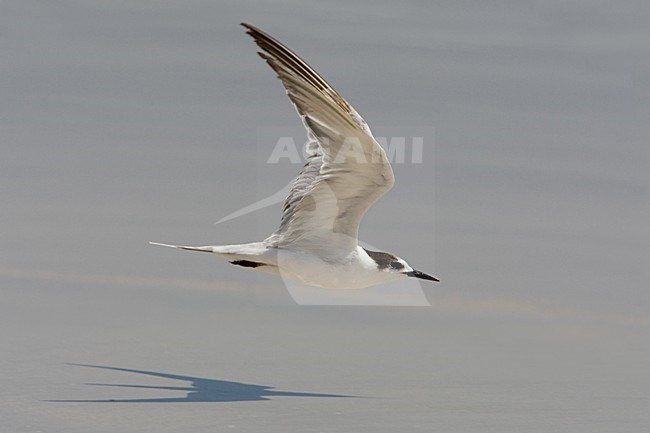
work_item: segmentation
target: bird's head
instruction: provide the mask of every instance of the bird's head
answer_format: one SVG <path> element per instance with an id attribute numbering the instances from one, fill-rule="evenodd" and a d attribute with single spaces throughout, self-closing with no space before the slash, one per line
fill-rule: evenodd
<path id="1" fill-rule="evenodd" d="M 440 282 L 437 278 L 420 271 L 414 269 L 403 259 L 388 253 L 371 251 L 364 249 L 370 258 L 375 262 L 377 267 L 380 271 L 390 273 L 400 277 L 410 277 L 437 282 Z"/>
<path id="2" fill-rule="evenodd" d="M 405 260 L 397 257 L 390 262 L 388 270 L 392 272 L 415 278 L 437 282 L 439 282 L 438 279 L 421 271 L 413 269 Z"/>

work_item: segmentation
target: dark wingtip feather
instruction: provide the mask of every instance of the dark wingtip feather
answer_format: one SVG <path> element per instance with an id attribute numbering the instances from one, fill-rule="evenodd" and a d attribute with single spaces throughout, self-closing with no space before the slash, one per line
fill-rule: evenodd
<path id="1" fill-rule="evenodd" d="M 245 22 L 240 23 L 240 25 L 247 29 L 245 32 L 257 40 L 260 36 L 264 36 L 271 37 L 268 35 L 260 29 L 255 26 Z"/>
<path id="2" fill-rule="evenodd" d="M 247 29 L 246 33 L 253 38 L 255 43 L 264 51 L 266 56 L 258 53 L 279 75 L 280 79 L 280 69 L 286 70 L 292 75 L 300 79 L 323 95 L 345 112 L 349 114 L 352 110 L 349 104 L 317 73 L 302 59 L 296 54 L 280 42 L 267 33 L 248 23 L 242 21 L 241 25 Z M 285 81 L 285 88 L 287 84 Z"/>

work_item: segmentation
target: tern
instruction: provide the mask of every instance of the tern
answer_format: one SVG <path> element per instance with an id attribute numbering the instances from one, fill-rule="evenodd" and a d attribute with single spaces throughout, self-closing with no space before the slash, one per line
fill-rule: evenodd
<path id="1" fill-rule="evenodd" d="M 232 264 L 274 274 L 312 286 L 336 289 L 357 289 L 410 277 L 438 282 L 437 278 L 414 269 L 404 259 L 389 253 L 364 249 L 358 243 L 358 232 L 360 221 L 368 209 L 394 185 L 394 177 L 392 169 L 385 153 L 373 136 L 366 122 L 333 88 L 302 59 L 280 42 L 253 25 L 241 23 L 261 50 L 258 54 L 276 72 L 307 131 L 308 140 L 306 146 L 307 161 L 295 180 L 285 201 L 279 229 L 263 241 L 237 245 L 203 246 L 196 247 L 164 244 L 155 242 L 150 244 L 187 250 L 211 253 L 224 258 Z"/>

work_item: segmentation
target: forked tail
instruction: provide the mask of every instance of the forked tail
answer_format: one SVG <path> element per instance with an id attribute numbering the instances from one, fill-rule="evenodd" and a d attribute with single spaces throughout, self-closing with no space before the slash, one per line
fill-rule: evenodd
<path id="1" fill-rule="evenodd" d="M 213 253 L 225 258 L 232 264 L 244 267 L 253 268 L 259 268 L 264 271 L 272 273 L 277 273 L 277 259 L 274 251 L 270 252 L 262 242 L 258 242 L 246 244 L 234 245 L 212 246 L 202 246 L 198 247 L 188 246 L 182 246 L 153 242 L 148 243 L 153 245 L 185 250 Z"/>
<path id="2" fill-rule="evenodd" d="M 174 245 L 155 242 L 149 242 L 149 244 L 159 246 L 167 247 L 171 248 L 187 250 L 192 251 L 196 251 L 214 253 L 215 251 L 213 247 L 211 246 L 191 247 L 193 246 L 180 246 Z"/>

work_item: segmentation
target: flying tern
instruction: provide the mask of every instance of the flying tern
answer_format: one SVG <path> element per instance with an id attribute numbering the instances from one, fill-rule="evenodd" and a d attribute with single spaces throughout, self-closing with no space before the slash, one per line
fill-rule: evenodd
<path id="1" fill-rule="evenodd" d="M 204 246 L 185 246 L 156 243 L 151 244 L 187 250 L 211 253 L 224 258 L 232 264 L 278 275 L 309 285 L 337 289 L 350 289 L 361 288 L 410 277 L 433 281 L 440 280 L 410 266 L 404 259 L 389 253 L 364 249 L 358 243 L 358 232 L 360 221 L 368 209 L 394 185 L 394 177 L 392 169 L 385 153 L 373 136 L 366 122 L 333 88 L 302 59 L 280 42 L 253 25 L 241 23 L 262 51 L 258 53 L 275 72 L 285 88 L 307 131 L 308 140 L 306 146 L 307 162 L 295 180 L 285 201 L 279 229 L 263 241 L 236 245 Z"/>

